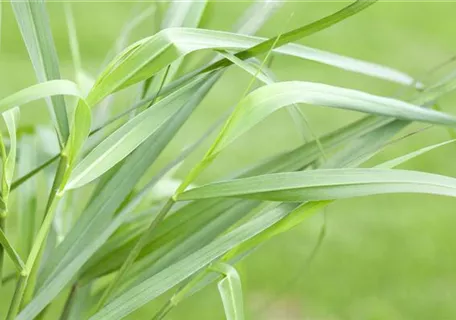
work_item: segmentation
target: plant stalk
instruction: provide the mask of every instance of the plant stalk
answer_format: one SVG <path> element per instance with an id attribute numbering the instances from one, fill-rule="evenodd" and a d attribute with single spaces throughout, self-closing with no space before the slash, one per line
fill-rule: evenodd
<path id="1" fill-rule="evenodd" d="M 61 155 L 54 180 L 46 207 L 44 218 L 26 262 L 25 269 L 30 272 L 21 277 L 16 286 L 16 290 L 8 313 L 10 318 L 7 319 L 14 319 L 19 311 L 19 307 L 27 304 L 32 299 L 36 284 L 39 265 L 44 249 L 45 240 L 46 240 L 54 217 L 56 205 L 62 196 L 58 194 L 59 189 L 68 165 L 68 159 L 66 155 Z"/>
<path id="2" fill-rule="evenodd" d="M 16 317 L 17 313 L 18 313 L 22 298 L 23 295 L 27 284 L 28 274 L 24 273 L 21 273 L 19 277 L 10 306 L 8 312 L 6 319 L 7 320 L 14 320 Z"/>

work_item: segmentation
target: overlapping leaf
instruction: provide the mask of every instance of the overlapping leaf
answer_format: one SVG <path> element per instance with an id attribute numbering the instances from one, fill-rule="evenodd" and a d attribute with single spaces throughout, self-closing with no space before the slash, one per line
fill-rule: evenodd
<path id="1" fill-rule="evenodd" d="M 60 75 L 58 58 L 53 39 L 45 4 L 43 0 L 28 0 L 24 1 L 11 1 L 12 6 L 25 44 L 37 76 L 39 82 L 43 82 L 51 80 L 60 79 Z M 55 115 L 57 131 L 61 145 L 65 143 L 69 135 L 69 127 L 66 106 L 63 96 L 57 95 L 47 100 L 48 105 L 52 115 Z"/>

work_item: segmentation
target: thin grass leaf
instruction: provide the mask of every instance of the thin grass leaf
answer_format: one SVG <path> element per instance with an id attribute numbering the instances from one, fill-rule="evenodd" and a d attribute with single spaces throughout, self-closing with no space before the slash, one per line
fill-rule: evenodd
<path id="1" fill-rule="evenodd" d="M 235 268 L 228 264 L 218 262 L 211 265 L 210 269 L 211 269 L 222 274 L 224 277 L 218 284 L 218 289 L 221 296 L 224 307 L 226 319 L 229 320 L 244 320 L 244 313 L 242 289 L 240 277 Z"/>
<path id="2" fill-rule="evenodd" d="M 172 94 L 159 102 L 151 108 L 147 109 L 126 123 L 105 139 L 88 154 L 77 166 L 73 172 L 70 180 L 67 185 L 67 190 L 80 187 L 92 181 L 107 171 L 123 159 L 158 130 L 182 107 L 183 95 L 190 90 L 194 89 L 202 83 L 200 78 L 183 87 L 181 91 Z"/>
<path id="3" fill-rule="evenodd" d="M 20 272 L 27 272 L 25 268 L 25 266 L 22 260 L 19 255 L 13 247 L 3 231 L 3 230 L 0 229 L 0 244 L 5 250 L 13 262 L 19 273 Z"/>
<path id="4" fill-rule="evenodd" d="M 3 2 L 0 2 L 0 51 L 1 53 L 2 38 L 2 34 L 3 18 Z"/>
<path id="5" fill-rule="evenodd" d="M 68 161 L 68 167 L 66 171 L 65 176 L 60 187 L 60 190 L 63 191 L 70 176 L 76 160 L 79 155 L 84 143 L 89 135 L 91 126 L 91 111 L 88 105 L 81 99 L 78 104 L 74 112 L 69 138 L 67 143 L 62 153 L 62 157 L 67 157 Z"/>
<path id="6" fill-rule="evenodd" d="M 20 106 L 33 101 L 52 96 L 61 95 L 68 95 L 83 98 L 79 90 L 77 85 L 73 82 L 66 80 L 52 80 L 50 81 L 44 82 L 28 87 L 17 92 L 0 100 L 0 114 L 16 106 Z"/>
<path id="7" fill-rule="evenodd" d="M 9 151 L 4 163 L 3 168 L 3 177 L 2 177 L 4 184 L 3 192 L 3 196 L 9 193 L 11 185 L 15 171 L 16 158 L 17 144 L 16 132 L 19 119 L 20 112 L 18 107 L 15 107 L 7 111 L 2 114 L 7 128 L 10 139 L 10 144 Z"/>
<path id="8" fill-rule="evenodd" d="M 236 24 L 234 28 L 239 34 L 255 34 L 257 31 L 284 3 L 283 1 L 265 0 L 257 0 L 246 10 L 244 11 L 243 15 Z"/>
<path id="9" fill-rule="evenodd" d="M 280 173 L 233 180 L 224 182 L 220 182 L 192 189 L 183 193 L 176 198 L 180 200 L 204 199 L 218 197 L 241 197 L 272 201 L 311 201 L 330 200 L 378 194 L 399 193 L 425 193 L 452 196 L 456 196 L 456 179 L 439 175 L 421 172 L 398 170 L 372 169 L 323 169 L 317 170 L 288 173 Z"/>
<path id="10" fill-rule="evenodd" d="M 16 18 L 18 24 L 39 82 L 43 82 L 51 80 L 60 79 L 59 63 L 57 53 L 54 44 L 45 5 L 43 0 L 29 0 L 25 1 L 13 1 L 11 2 Z M 63 96 L 57 95 L 46 101 L 56 122 L 56 126 L 60 143 L 62 145 L 67 141 L 69 134 L 69 127 L 66 106 Z"/>
<path id="11" fill-rule="evenodd" d="M 435 144 L 421 148 L 415 151 L 409 153 L 405 155 L 387 161 L 375 166 L 377 168 L 382 168 L 387 169 L 396 167 L 410 160 L 423 154 L 456 141 L 456 139 L 451 139 L 453 140 L 450 140 Z"/>
<path id="12" fill-rule="evenodd" d="M 295 124 L 298 130 L 302 135 L 304 142 L 308 142 L 308 132 L 309 130 L 313 138 L 314 138 L 319 146 L 323 158 L 326 158 L 326 156 L 320 141 L 317 135 L 313 131 L 310 126 L 309 122 L 307 118 L 297 104 L 291 104 L 287 109 Z M 251 75 L 256 77 L 265 84 L 271 84 L 276 82 L 272 79 L 273 73 L 268 69 L 264 68 L 261 72 L 257 72 L 258 68 L 251 64 L 246 61 L 244 61 L 231 54 L 222 51 L 220 54 Z"/>
<path id="13" fill-rule="evenodd" d="M 203 18 L 208 2 L 207 0 L 199 1 L 191 0 L 184 2 L 172 0 L 169 5 L 161 24 L 161 29 L 182 27 L 197 28 Z M 149 92 L 159 92 L 164 84 L 169 82 L 174 79 L 184 61 L 184 57 L 181 57 L 168 66 L 165 71 L 165 75 L 161 76 L 158 75 L 148 79 L 144 82 L 143 91 L 143 97 Z M 159 83 L 161 78 L 164 79 L 163 83 Z"/>
<path id="14" fill-rule="evenodd" d="M 123 26 L 119 36 L 117 38 L 112 48 L 108 52 L 101 66 L 104 67 L 108 64 L 110 60 L 127 46 L 131 33 L 146 20 L 151 18 L 155 19 L 158 17 L 153 17 L 157 12 L 157 3 L 152 3 L 147 9 L 143 10 L 139 10 L 138 7 L 134 8 L 134 9 L 130 17 L 127 21 Z"/>
<path id="15" fill-rule="evenodd" d="M 23 257 L 27 256 L 31 248 L 36 226 L 36 218 L 35 214 L 37 206 L 37 196 L 35 192 L 37 189 L 37 182 L 29 179 L 18 191 L 18 196 L 20 199 L 17 204 L 18 226 L 18 230 L 21 230 L 21 234 L 18 246 L 18 250 Z M 35 166 L 37 154 L 36 141 L 32 136 L 23 136 L 19 143 L 19 151 L 18 174 L 22 175 Z M 11 190 L 15 190 L 15 182 L 11 186 Z"/>
<path id="16" fill-rule="evenodd" d="M 270 114 L 280 108 L 295 103 L 306 103 L 357 111 L 409 120 L 428 122 L 454 126 L 456 118 L 452 116 L 432 110 L 424 109 L 402 101 L 373 95 L 355 90 L 308 82 L 291 81 L 272 84 L 259 88 L 240 101 L 237 112 L 210 156 L 214 156 L 229 144 Z"/>

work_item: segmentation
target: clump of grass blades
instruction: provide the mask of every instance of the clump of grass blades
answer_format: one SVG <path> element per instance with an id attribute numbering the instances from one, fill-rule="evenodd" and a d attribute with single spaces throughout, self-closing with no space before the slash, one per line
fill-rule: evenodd
<path id="1" fill-rule="evenodd" d="M 386 145 L 401 130 L 414 121 L 452 127 L 456 126 L 456 117 L 434 110 L 437 98 L 455 89 L 454 76 L 427 88 L 404 72 L 292 43 L 330 27 L 370 7 L 375 1 L 359 0 L 324 18 L 268 39 L 252 36 L 279 7 L 279 3 L 258 1 L 252 5 L 231 32 L 198 29 L 210 5 L 205 1 L 171 2 L 163 18 L 160 31 L 131 45 L 119 52 L 118 44 L 111 52 L 117 53 L 94 81 L 84 69 L 79 50 L 76 28 L 70 5 L 65 5 L 76 82 L 61 79 L 57 55 L 44 1 L 12 2 L 16 19 L 39 82 L 0 100 L 0 108 L 8 131 L 9 143 L 0 135 L 0 149 L 3 166 L 0 225 L 0 275 L 4 281 L 15 281 L 15 288 L 6 319 L 30 319 L 45 314 L 47 307 L 62 295 L 66 300 L 61 319 L 120 319 L 177 286 L 176 292 L 154 319 L 162 319 L 175 305 L 217 280 L 227 319 L 244 319 L 241 279 L 234 265 L 268 239 L 293 227 L 337 199 L 384 193 L 428 193 L 456 197 L 456 179 L 428 173 L 391 169 L 399 164 L 451 141 L 431 146 L 385 163 L 376 168 L 356 168 Z M 225 148 L 274 111 L 291 105 L 290 112 L 306 139 L 303 144 L 295 149 L 275 156 L 244 171 L 236 177 L 197 187 L 191 185 Z M 155 175 L 141 189 L 137 188 L 144 174 L 153 164 L 230 66 L 236 66 L 249 73 L 252 78 L 243 96 L 230 113 Z M 390 81 L 419 90 L 409 102 L 325 84 L 299 81 L 277 81 L 268 66 L 270 56 L 281 54 L 312 60 L 335 67 Z M 16 164 L 16 149 L 21 156 L 30 152 L 30 140 L 15 141 L 20 108 L 29 102 L 46 97 L 60 147 L 58 154 L 41 164 L 18 161 L 21 177 L 13 181 Z M 28 185 L 36 175 L 49 175 L 53 162 L 57 162 L 42 221 L 36 226 L 29 220 L 34 206 L 24 206 L 19 211 L 19 227 L 24 234 L 17 244 L 9 239 L 7 224 L 10 192 L 20 192 L 25 204 L 38 197 Z M 368 115 L 324 136 L 308 135 L 311 126 L 297 103 L 359 111 Z M 157 196 L 153 206 L 147 199 L 157 185 L 166 186 L 170 181 L 169 173 L 206 140 L 219 126 L 220 131 L 204 156 L 176 186 Z M 138 100 L 118 115 L 96 112 L 95 107 L 103 103 L 108 111 L 120 89 L 139 87 Z M 203 50 L 215 52 L 222 59 L 209 60 L 200 67 L 182 75 L 189 53 Z M 132 28 L 164 8 L 153 5 L 128 24 L 116 43 L 123 44 Z M 93 192 L 82 212 L 72 208 L 79 189 Z M 6 254 L 14 262 L 18 276 L 2 276 L 3 258 Z M 70 122 L 64 96 L 76 96 L 77 102 Z M 58 242 L 48 240 L 50 233 L 57 233 Z M 92 118 L 103 125 L 91 129 Z M 266 55 L 260 62 L 255 58 L 262 54 Z M 115 128 L 109 134 L 105 130 L 108 126 Z M 252 90 L 257 79 L 261 86 Z M 69 211 L 63 216 L 58 214 L 60 210 Z M 145 201 L 149 207 L 143 212 Z"/>

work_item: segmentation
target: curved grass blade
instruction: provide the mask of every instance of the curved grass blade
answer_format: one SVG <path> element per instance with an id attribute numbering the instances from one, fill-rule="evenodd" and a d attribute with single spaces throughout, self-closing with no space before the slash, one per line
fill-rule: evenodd
<path id="1" fill-rule="evenodd" d="M 164 68 L 169 64 L 186 55 L 195 51 L 211 49 L 228 49 L 235 50 L 249 48 L 260 42 L 265 39 L 243 35 L 211 30 L 181 28 L 165 29 L 154 36 L 139 41 L 126 49 L 109 65 L 98 79 L 88 99 L 91 103 L 95 103 L 112 93 L 148 78 Z M 290 44 L 275 49 L 274 52 L 311 60 L 347 70 L 407 85 L 414 83 L 414 79 L 403 73 L 390 68 L 354 59 L 299 45 Z"/>
<path id="2" fill-rule="evenodd" d="M 126 123 L 105 139 L 88 154 L 77 166 L 73 172 L 70 180 L 67 185 L 66 189 L 71 189 L 80 187 L 92 181 L 107 171 L 123 159 L 164 125 L 182 106 L 182 102 L 183 94 L 189 90 L 195 89 L 202 82 L 200 78 L 183 87 L 181 91 L 172 94 L 159 102 L 151 108 L 147 109 Z"/>
<path id="3" fill-rule="evenodd" d="M 224 307 L 226 318 L 228 320 L 244 320 L 242 287 L 240 278 L 235 268 L 230 265 L 225 263 L 218 262 L 211 265 L 210 269 L 217 272 L 221 273 L 224 277 L 218 284 L 218 289 L 221 296 Z"/>
<path id="4" fill-rule="evenodd" d="M 316 141 L 319 146 L 321 154 L 325 160 L 326 156 L 320 141 L 317 135 L 313 131 L 307 118 L 298 105 L 292 104 L 287 110 L 292 118 L 298 130 L 301 134 L 303 138 L 304 142 L 312 139 L 308 139 L 308 130 Z M 275 83 L 272 77 L 272 72 L 268 68 L 258 72 L 254 65 L 242 60 L 231 54 L 222 51 L 221 54 L 236 65 L 253 76 L 257 78 L 265 84 L 270 84 Z"/>
<path id="5" fill-rule="evenodd" d="M 295 103 L 306 103 L 357 111 L 403 119 L 442 124 L 452 126 L 456 125 L 456 118 L 452 116 L 432 110 L 421 108 L 412 104 L 390 98 L 377 96 L 355 90 L 308 82 L 291 81 L 271 84 L 257 89 L 239 102 L 236 113 L 215 147 L 210 156 L 214 156 L 229 144 L 270 114 L 280 108 Z"/>
<path id="6" fill-rule="evenodd" d="M 44 82 L 28 87 L 0 100 L 0 114 L 16 106 L 20 106 L 33 101 L 44 98 L 57 95 L 68 95 L 83 98 L 79 90 L 77 85 L 73 82 L 66 80 L 52 80 L 50 81 Z"/>
<path id="7" fill-rule="evenodd" d="M 27 0 L 25 1 L 11 1 L 12 6 L 23 38 L 39 82 L 44 82 L 50 80 L 60 79 L 60 75 L 58 58 L 53 39 L 46 8 L 43 0 Z M 46 101 L 56 122 L 56 126 L 59 140 L 62 147 L 67 140 L 69 135 L 69 127 L 66 106 L 63 96 L 57 95 Z"/>

